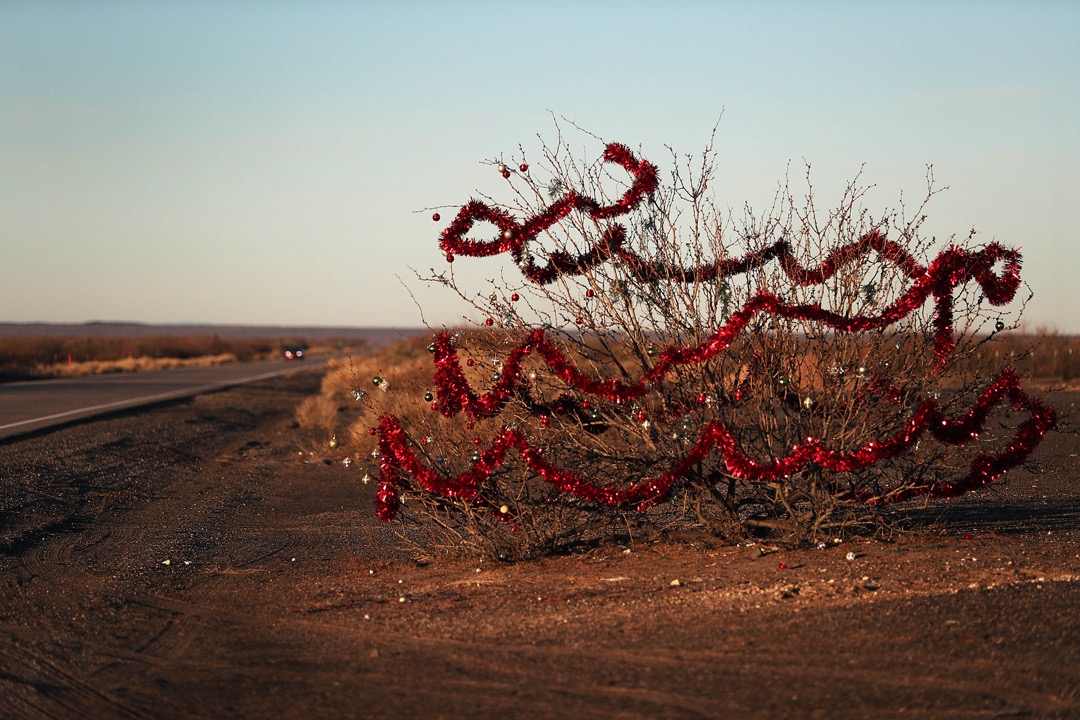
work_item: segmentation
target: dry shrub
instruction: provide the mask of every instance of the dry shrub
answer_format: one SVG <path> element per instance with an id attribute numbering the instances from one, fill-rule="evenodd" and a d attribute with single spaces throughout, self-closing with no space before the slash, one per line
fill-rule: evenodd
<path id="1" fill-rule="evenodd" d="M 810 461 L 779 477 L 734 471 L 720 451 L 708 453 L 690 467 L 683 467 L 697 441 L 720 425 L 753 461 L 765 464 L 787 457 L 800 443 L 819 442 L 838 453 L 857 453 L 904 432 L 917 406 L 931 398 L 950 416 L 962 415 L 985 388 L 996 365 L 983 361 L 1005 327 L 1001 308 L 990 307 L 975 282 L 953 290 L 954 351 L 943 360 L 935 356 L 935 307 L 932 300 L 879 329 L 841 333 L 823 319 L 796 320 L 765 311 L 754 314 L 731 345 L 712 358 L 676 366 L 643 397 L 631 400 L 581 392 L 533 352 L 522 364 L 514 397 L 492 418 L 433 413 L 433 367 L 415 340 L 356 368 L 355 390 L 366 391 L 352 443 L 369 477 L 380 472 L 379 418 L 397 417 L 411 452 L 445 489 L 431 493 L 413 479 L 401 479 L 403 528 L 410 538 L 430 549 L 471 549 L 490 557 L 524 557 L 612 539 L 623 541 L 657 533 L 694 531 L 729 540 L 765 535 L 781 542 L 804 543 L 888 527 L 887 503 L 963 476 L 976 451 L 1002 452 L 1021 418 L 1005 413 L 966 445 L 948 445 L 927 437 L 894 458 L 880 457 L 864 469 L 830 472 Z M 585 377 L 635 383 L 656 366 L 666 349 L 701 347 L 755 299 L 768 295 L 788 307 L 815 307 L 847 317 L 884 315 L 913 285 L 905 270 L 876 250 L 851 254 L 825 283 L 800 283 L 774 259 L 717 281 L 692 272 L 679 282 L 631 273 L 622 261 L 572 264 L 551 285 L 527 283 L 513 269 L 480 292 L 458 286 L 453 265 L 424 279 L 447 287 L 487 319 L 471 331 L 453 331 L 453 343 L 467 382 L 478 394 L 490 391 L 502 374 L 509 350 L 530 343 L 538 328 Z M 744 257 L 784 240 L 802 268 L 818 268 L 823 259 L 872 235 L 889 238 L 925 266 L 940 244 L 921 234 L 925 207 L 936 192 L 930 175 L 921 205 L 873 214 L 862 204 L 868 188 L 852 181 L 834 207 L 819 211 L 808 168 L 805 193 L 797 198 L 785 184 L 765 213 L 735 215 L 718 210 L 707 192 L 716 160 L 710 146 L 699 165 L 673 155 L 672 179 L 625 216 L 629 246 L 638 256 L 684 268 L 706 267 L 718 259 Z M 570 154 L 561 136 L 541 163 L 551 179 L 542 182 L 536 169 L 512 185 L 516 199 L 500 206 L 518 218 L 537 217 L 569 188 L 610 207 L 630 185 L 603 163 L 584 164 Z M 646 507 L 591 501 L 557 489 L 511 451 L 501 462 L 490 462 L 480 454 L 509 429 L 524 435 L 547 464 L 617 492 L 683 466 L 671 496 Z M 583 212 L 567 214 L 521 254 L 519 266 L 549 257 L 581 258 L 603 243 L 610 226 Z M 487 474 L 481 494 L 467 502 L 457 497 L 458 479 L 482 466 Z M 972 249 L 975 234 L 948 243 Z M 1009 318 L 1016 325 L 1024 303 Z"/>

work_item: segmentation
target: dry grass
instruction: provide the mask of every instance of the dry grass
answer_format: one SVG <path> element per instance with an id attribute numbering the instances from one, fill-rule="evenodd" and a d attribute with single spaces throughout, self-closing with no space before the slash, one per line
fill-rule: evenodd
<path id="1" fill-rule="evenodd" d="M 111 337 L 0 337 L 0 381 L 7 380 L 85 376 L 90 375 L 206 366 L 278 357 L 284 345 L 295 344 L 307 347 L 308 343 L 302 338 L 224 338 L 219 336 L 193 335 L 189 336 Z M 358 342 L 354 339 L 337 344 L 326 340 L 324 345 L 308 347 L 308 355 L 336 352 L 343 346 L 355 347 Z"/>
<path id="2" fill-rule="evenodd" d="M 34 370 L 34 374 L 41 377 L 79 377 L 104 374 L 145 371 L 214 366 L 236 362 L 238 358 L 229 352 L 217 355 L 189 358 L 154 358 L 146 357 L 126 358 L 122 360 L 94 361 L 65 363 L 46 366 L 39 365 Z"/>
<path id="3" fill-rule="evenodd" d="M 430 385 L 432 372 L 431 356 L 426 349 L 431 339 L 423 337 L 402 341 L 372 355 L 349 357 L 343 360 L 332 360 L 323 380 L 321 394 L 306 399 L 298 408 L 296 418 L 300 427 L 318 432 L 328 437 L 348 438 L 369 437 L 367 430 L 384 413 L 392 409 L 389 403 L 405 394 L 417 400 L 416 407 L 422 405 L 420 398 Z M 389 392 L 378 389 L 371 381 L 376 375 L 387 379 Z M 355 392 L 364 392 L 364 403 L 357 403 Z"/>

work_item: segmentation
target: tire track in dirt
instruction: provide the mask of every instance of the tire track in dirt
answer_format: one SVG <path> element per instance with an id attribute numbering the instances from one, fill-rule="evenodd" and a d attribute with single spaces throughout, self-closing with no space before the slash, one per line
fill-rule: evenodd
<path id="1" fill-rule="evenodd" d="M 9 687 L 4 693 L 5 717 L 50 720 L 73 717 L 96 718 L 116 718 L 124 720 L 144 720 L 154 716 L 136 710 L 112 695 L 100 691 L 41 655 L 16 647 L 10 640 L 0 644 L 0 683 Z"/>

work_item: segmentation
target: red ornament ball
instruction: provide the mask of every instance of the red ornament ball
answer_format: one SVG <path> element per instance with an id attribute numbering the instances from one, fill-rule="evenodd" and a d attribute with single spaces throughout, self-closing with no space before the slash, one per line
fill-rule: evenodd
<path id="1" fill-rule="evenodd" d="M 485 325 L 489 327 L 493 326 L 494 322 L 492 318 L 487 318 L 485 321 Z"/>
<path id="2" fill-rule="evenodd" d="M 441 220 L 441 218 L 440 214 L 436 212 L 432 216 L 433 221 L 437 222 Z"/>
<path id="3" fill-rule="evenodd" d="M 468 358 L 466 361 L 466 365 L 470 367 L 474 366 L 475 362 L 472 358 Z"/>
<path id="4" fill-rule="evenodd" d="M 707 398 L 705 394 L 699 394 L 697 398 L 698 403 L 701 404 L 706 404 L 707 400 Z"/>
<path id="5" fill-rule="evenodd" d="M 579 325 L 581 325 L 583 322 L 583 318 L 580 317 L 576 317 L 575 319 L 575 323 Z"/>
<path id="6" fill-rule="evenodd" d="M 369 435 L 374 436 L 377 434 L 377 429 L 373 427 L 372 427 L 370 428 L 369 429 Z"/>
<path id="7" fill-rule="evenodd" d="M 585 294 L 587 298 L 593 298 L 595 293 L 592 289 L 587 289 Z"/>
<path id="8" fill-rule="evenodd" d="M 505 179 L 509 179 L 511 175 L 510 171 L 505 169 L 502 173 L 502 175 Z"/>
<path id="9" fill-rule="evenodd" d="M 646 419 L 646 415 L 644 412 L 640 411 L 636 413 L 635 418 L 638 422 L 642 422 Z"/>
<path id="10" fill-rule="evenodd" d="M 548 426 L 550 422 L 550 418 L 546 415 L 540 415 L 539 420 L 542 426 Z"/>
<path id="11" fill-rule="evenodd" d="M 453 263 L 454 261 L 454 255 L 450 253 L 447 253 L 445 257 L 446 257 L 446 261 L 449 263 Z"/>
<path id="12" fill-rule="evenodd" d="M 514 292 L 511 296 L 511 301 L 516 302 L 520 299 L 518 294 Z"/>
<path id="13" fill-rule="evenodd" d="M 519 167 L 520 171 L 524 172 L 528 171 L 528 167 L 529 167 L 526 163 L 522 163 Z"/>
<path id="14" fill-rule="evenodd" d="M 788 566 L 786 562 L 780 562 L 778 565 L 778 570 L 783 570 L 787 569 Z"/>

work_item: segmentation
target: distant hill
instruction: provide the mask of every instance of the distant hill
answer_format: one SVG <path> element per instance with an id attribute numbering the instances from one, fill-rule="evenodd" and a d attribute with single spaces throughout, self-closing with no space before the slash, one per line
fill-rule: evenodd
<path id="1" fill-rule="evenodd" d="M 0 322 L 0 337 L 113 337 L 122 338 L 164 336 L 217 336 L 225 338 L 302 338 L 310 342 L 325 338 L 363 339 L 376 346 L 387 344 L 406 338 L 431 332 L 427 328 L 301 326 L 182 324 L 149 324 L 129 322 L 109 322 L 95 321 L 84 323 L 10 323 Z"/>

